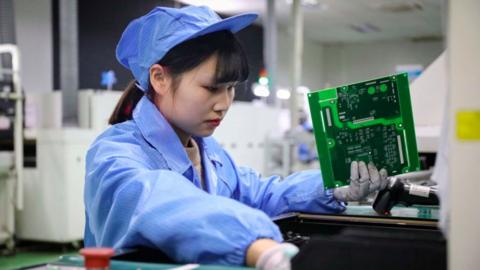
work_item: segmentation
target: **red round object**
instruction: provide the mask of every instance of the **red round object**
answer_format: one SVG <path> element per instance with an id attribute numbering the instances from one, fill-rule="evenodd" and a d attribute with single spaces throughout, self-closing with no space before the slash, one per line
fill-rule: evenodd
<path id="1" fill-rule="evenodd" d="M 110 257 L 114 255 L 114 249 L 110 248 L 84 248 L 80 250 L 80 254 L 84 256 L 85 260 L 84 259 L 84 264 L 87 269 L 90 268 L 105 268 L 109 267 L 110 261 Z"/>

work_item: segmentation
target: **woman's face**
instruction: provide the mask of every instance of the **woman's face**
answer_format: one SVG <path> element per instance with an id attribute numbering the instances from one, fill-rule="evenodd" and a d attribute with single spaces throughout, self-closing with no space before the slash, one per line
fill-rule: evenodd
<path id="1" fill-rule="evenodd" d="M 154 98 L 154 102 L 157 107 L 173 127 L 185 146 L 192 135 L 201 137 L 210 136 L 220 124 L 231 104 L 234 97 L 234 83 L 228 83 L 217 85 L 215 83 L 215 73 L 217 61 L 217 56 L 213 55 L 194 69 L 184 73 L 179 78 L 175 89 L 172 78 L 169 76 L 164 67 L 157 65 L 152 66 L 150 73 L 152 86 L 156 93 Z M 163 77 L 154 72 L 156 68 L 159 73 L 163 73 Z"/>

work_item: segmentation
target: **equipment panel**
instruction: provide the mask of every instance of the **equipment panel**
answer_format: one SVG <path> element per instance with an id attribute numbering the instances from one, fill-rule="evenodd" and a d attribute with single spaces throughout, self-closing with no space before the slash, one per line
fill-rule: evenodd
<path id="1" fill-rule="evenodd" d="M 420 170 L 414 127 L 407 73 L 396 75 L 339 87 L 326 89 L 308 94 L 310 109 L 325 188 L 333 188 L 349 184 L 350 164 L 353 161 L 373 162 L 377 167 L 387 169 L 389 175 L 393 175 L 413 171 Z"/>

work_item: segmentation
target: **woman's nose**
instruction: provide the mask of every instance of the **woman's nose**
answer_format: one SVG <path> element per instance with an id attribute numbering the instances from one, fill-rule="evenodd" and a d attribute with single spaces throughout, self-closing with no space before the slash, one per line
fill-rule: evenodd
<path id="1" fill-rule="evenodd" d="M 215 111 L 224 111 L 228 110 L 228 109 L 232 103 L 234 95 L 234 91 L 230 89 L 226 88 L 222 88 L 219 92 L 215 103 L 213 109 Z"/>

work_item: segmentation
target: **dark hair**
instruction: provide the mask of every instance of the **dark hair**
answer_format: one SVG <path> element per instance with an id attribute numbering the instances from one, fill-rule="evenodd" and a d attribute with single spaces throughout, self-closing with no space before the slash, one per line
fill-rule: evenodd
<path id="1" fill-rule="evenodd" d="M 246 56 L 237 38 L 229 31 L 218 31 L 191 39 L 177 45 L 170 50 L 158 63 L 163 66 L 168 68 L 169 73 L 175 83 L 182 73 L 192 70 L 213 55 L 217 53 L 217 62 L 215 74 L 215 83 L 218 84 L 230 82 L 238 82 L 245 81 L 248 76 L 248 64 Z M 136 105 L 145 93 L 136 86 L 135 81 L 132 81 L 124 91 L 109 120 L 109 124 L 114 124 L 123 122 L 132 119 L 132 112 Z M 150 86 L 146 94 L 150 96 L 152 91 Z"/>

